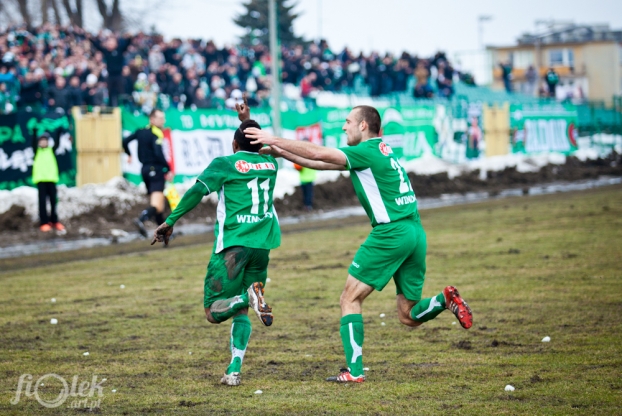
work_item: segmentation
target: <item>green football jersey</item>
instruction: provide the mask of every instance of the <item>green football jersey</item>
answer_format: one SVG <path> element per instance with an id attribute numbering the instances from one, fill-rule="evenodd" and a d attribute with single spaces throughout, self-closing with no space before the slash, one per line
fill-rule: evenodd
<path id="1" fill-rule="evenodd" d="M 271 249 L 279 246 L 281 238 L 277 215 L 273 205 L 273 193 L 276 181 L 278 165 L 274 157 L 245 151 L 239 151 L 233 155 L 215 158 L 196 180 L 206 187 L 208 193 L 218 192 L 217 220 L 215 227 L 216 240 L 213 252 L 218 253 L 224 249 L 233 246 L 239 246 L 262 249 Z"/>
<path id="2" fill-rule="evenodd" d="M 371 221 L 373 227 L 379 224 L 389 223 L 408 217 L 413 217 L 418 220 L 417 201 L 405 169 L 400 164 L 389 145 L 383 142 L 381 138 L 374 138 L 361 143 L 355 146 L 339 148 L 347 157 L 347 167 L 350 171 L 350 176 L 357 196 Z"/>

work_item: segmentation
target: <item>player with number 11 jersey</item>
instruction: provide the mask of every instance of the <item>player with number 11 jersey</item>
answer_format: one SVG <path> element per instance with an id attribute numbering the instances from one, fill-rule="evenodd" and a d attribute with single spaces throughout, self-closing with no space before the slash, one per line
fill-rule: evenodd
<path id="1" fill-rule="evenodd" d="M 232 155 L 215 158 L 197 179 L 194 185 L 185 193 L 178 206 L 156 231 L 152 242 L 161 241 L 167 244 L 176 221 L 199 204 L 204 196 L 213 193 L 218 195 L 215 230 L 215 241 L 204 282 L 204 307 L 207 320 L 211 323 L 218 324 L 232 317 L 231 336 L 230 340 L 232 359 L 221 380 L 223 384 L 235 386 L 240 384 L 242 363 L 251 332 L 251 323 L 247 315 L 250 307 L 264 325 L 269 326 L 273 323 L 272 308 L 267 305 L 263 297 L 267 274 L 270 250 L 280 245 L 280 230 L 276 213 L 273 204 L 273 196 L 278 166 L 273 156 L 258 154 L 262 145 L 252 145 L 242 131 L 248 127 L 261 128 L 251 119 L 246 98 L 244 104 L 236 106 L 241 123 L 234 135 Z"/>

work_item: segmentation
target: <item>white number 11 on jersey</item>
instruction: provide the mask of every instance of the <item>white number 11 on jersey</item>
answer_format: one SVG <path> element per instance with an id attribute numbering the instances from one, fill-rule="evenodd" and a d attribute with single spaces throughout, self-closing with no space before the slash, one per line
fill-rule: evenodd
<path id="1" fill-rule="evenodd" d="M 267 179 L 260 184 L 258 189 L 258 177 L 248 182 L 247 187 L 251 190 L 252 206 L 250 213 L 255 215 L 259 214 L 259 187 L 264 191 L 264 215 L 268 210 L 268 206 L 270 183 L 270 179 Z"/>

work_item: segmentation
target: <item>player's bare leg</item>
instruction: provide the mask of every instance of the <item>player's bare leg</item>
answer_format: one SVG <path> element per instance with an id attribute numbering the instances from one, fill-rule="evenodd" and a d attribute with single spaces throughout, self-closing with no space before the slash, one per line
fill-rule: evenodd
<path id="1" fill-rule="evenodd" d="M 421 325 L 421 322 L 416 321 L 411 318 L 410 312 L 413 308 L 417 302 L 406 299 L 403 294 L 398 294 L 396 298 L 397 302 L 397 306 L 398 318 L 401 323 L 407 326 L 414 327 Z"/>
<path id="2" fill-rule="evenodd" d="M 364 340 L 364 328 L 362 316 L 362 304 L 365 298 L 373 292 L 373 288 L 350 275 L 348 275 L 345 287 L 340 299 L 342 314 L 340 331 L 348 368 L 342 369 L 339 375 L 327 378 L 327 381 L 340 382 L 363 382 L 365 378 L 362 359 L 362 348 Z"/>
<path id="3" fill-rule="evenodd" d="M 159 225 L 164 222 L 163 214 L 165 207 L 165 197 L 163 192 L 153 192 L 150 196 L 150 205 L 156 209 L 155 218 L 155 222 Z"/>

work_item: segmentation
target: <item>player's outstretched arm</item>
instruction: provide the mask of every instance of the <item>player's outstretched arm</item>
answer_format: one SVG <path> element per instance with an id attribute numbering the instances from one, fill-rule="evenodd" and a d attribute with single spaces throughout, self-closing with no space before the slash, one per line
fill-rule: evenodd
<path id="1" fill-rule="evenodd" d="M 312 160 L 301 157 L 292 153 L 279 148 L 278 146 L 269 146 L 261 149 L 259 153 L 262 154 L 269 154 L 275 157 L 282 157 L 296 164 L 309 168 L 317 170 L 346 170 L 345 166 L 341 166 L 336 164 L 319 161 Z"/>
<path id="2" fill-rule="evenodd" d="M 177 220 L 197 206 L 206 194 L 205 192 L 206 188 L 202 183 L 197 181 L 183 196 L 175 210 L 169 216 L 166 221 L 155 230 L 151 246 L 157 242 L 164 242 L 166 246 L 173 231 L 173 227 Z"/>
<path id="3" fill-rule="evenodd" d="M 245 135 L 254 140 L 251 144 L 256 144 L 260 143 L 265 145 L 276 146 L 283 150 L 306 159 L 316 161 L 320 161 L 345 167 L 347 163 L 345 154 L 339 150 L 316 145 L 308 142 L 289 140 L 272 136 L 271 134 L 259 129 L 250 127 L 244 130 Z"/>

